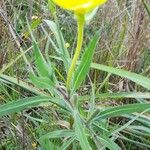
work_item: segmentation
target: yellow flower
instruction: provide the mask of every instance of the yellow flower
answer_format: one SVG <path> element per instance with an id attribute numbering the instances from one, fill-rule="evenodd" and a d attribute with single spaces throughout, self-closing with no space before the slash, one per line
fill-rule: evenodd
<path id="1" fill-rule="evenodd" d="M 69 48 L 71 46 L 69 45 L 71 44 L 67 43 L 65 44 L 66 48 Z"/>
<path id="2" fill-rule="evenodd" d="M 107 1 L 108 0 L 53 0 L 54 2 L 55 3 L 61 7 L 65 9 L 73 11 L 78 14 L 84 14 L 90 11 L 96 7 L 101 5 Z"/>
<path id="3" fill-rule="evenodd" d="M 37 145 L 34 141 L 32 144 L 32 148 L 35 149 L 37 148 Z"/>
<path id="4" fill-rule="evenodd" d="M 40 17 L 37 16 L 32 16 L 32 20 L 36 20 Z"/>

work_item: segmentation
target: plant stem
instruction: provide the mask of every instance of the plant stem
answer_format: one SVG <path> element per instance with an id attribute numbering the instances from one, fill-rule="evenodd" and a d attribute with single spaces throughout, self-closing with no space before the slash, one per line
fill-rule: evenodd
<path id="1" fill-rule="evenodd" d="M 85 21 L 84 15 L 81 15 L 77 14 L 78 31 L 78 35 L 77 44 L 76 50 L 71 64 L 70 68 L 68 72 L 67 78 L 67 82 L 66 85 L 68 90 L 69 90 L 71 82 L 72 76 L 74 72 L 76 64 L 80 54 L 82 46 L 83 40 L 84 25 Z"/>

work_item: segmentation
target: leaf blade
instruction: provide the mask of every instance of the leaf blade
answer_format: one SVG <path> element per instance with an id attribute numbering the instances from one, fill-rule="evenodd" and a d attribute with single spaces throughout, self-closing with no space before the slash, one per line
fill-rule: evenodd
<path id="1" fill-rule="evenodd" d="M 76 70 L 74 75 L 74 79 L 73 86 L 74 84 L 73 91 L 77 90 L 85 78 L 90 68 L 90 64 L 91 64 L 94 53 L 94 51 L 98 42 L 99 38 L 100 38 L 99 33 L 101 32 L 97 32 L 93 38 L 89 45 L 85 51 L 85 52 L 81 60 L 79 65 L 78 66 L 77 70 Z"/>
<path id="2" fill-rule="evenodd" d="M 110 99 L 110 98 L 114 99 L 129 98 L 133 98 L 138 99 L 136 98 L 150 99 L 150 93 L 148 92 L 121 92 L 117 93 L 107 93 L 97 94 L 95 95 L 95 99 L 100 100 L 106 100 L 106 101 Z M 84 95 L 86 96 L 81 96 L 78 98 L 81 102 L 82 101 L 92 98 L 91 97 L 90 95 Z"/>
<path id="3" fill-rule="evenodd" d="M 144 76 L 128 71 L 122 70 L 124 69 L 119 69 L 103 65 L 95 63 L 92 63 L 91 66 L 91 68 L 107 72 L 117 75 L 121 77 L 127 78 L 128 79 L 136 83 L 149 90 L 150 90 L 150 79 Z"/>
<path id="4" fill-rule="evenodd" d="M 76 138 L 77 136 L 80 143 L 82 150 L 92 150 L 92 149 L 89 143 L 85 133 L 84 128 L 83 126 L 80 118 L 77 111 L 74 111 L 74 116 L 75 124 L 75 128 Z"/>
<path id="5" fill-rule="evenodd" d="M 0 116 L 7 115 L 13 113 L 22 111 L 22 110 L 38 106 L 39 105 L 42 103 L 46 103 L 50 102 L 57 105 L 65 110 L 69 111 L 69 109 L 66 104 L 63 100 L 57 98 L 53 98 L 45 96 L 36 96 L 34 97 L 24 98 L 19 100 L 4 104 L 5 105 L 0 106 Z"/>
<path id="6" fill-rule="evenodd" d="M 150 110 L 150 103 L 146 103 L 142 104 L 130 104 L 121 106 L 113 107 L 107 109 L 100 112 L 99 115 L 93 120 L 97 119 L 95 120 L 100 119 L 104 119 L 106 118 L 120 116 L 126 114 L 131 114 L 135 112 L 139 112 L 143 111 L 147 109 Z"/>
<path id="7" fill-rule="evenodd" d="M 58 53 L 59 55 L 63 61 L 63 62 L 65 66 L 66 72 L 69 68 L 69 64 L 70 58 L 69 53 L 65 45 L 65 41 L 61 32 L 59 28 L 57 27 L 59 26 L 52 21 L 50 20 L 44 20 L 48 26 L 54 34 L 57 42 L 57 44 L 59 48 L 59 53 Z M 58 50 L 56 51 L 58 52 Z"/>
<path id="8" fill-rule="evenodd" d="M 37 96 L 37 97 L 26 98 L 13 102 L 5 104 L 1 106 L 0 107 L 0 116 L 5 115 L 16 112 L 18 112 L 24 109 L 37 106 L 38 105 L 41 103 L 48 102 L 50 98 L 48 97 Z"/>

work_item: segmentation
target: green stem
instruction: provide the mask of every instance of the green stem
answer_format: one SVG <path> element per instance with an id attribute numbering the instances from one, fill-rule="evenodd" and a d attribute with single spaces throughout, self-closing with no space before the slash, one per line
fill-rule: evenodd
<path id="1" fill-rule="evenodd" d="M 71 82 L 72 76 L 74 72 L 76 64 L 80 54 L 82 46 L 83 40 L 84 25 L 85 21 L 84 15 L 77 15 L 78 30 L 78 34 L 77 45 L 75 53 L 71 64 L 70 68 L 68 72 L 67 79 L 67 84 L 66 82 L 67 88 L 69 90 Z"/>

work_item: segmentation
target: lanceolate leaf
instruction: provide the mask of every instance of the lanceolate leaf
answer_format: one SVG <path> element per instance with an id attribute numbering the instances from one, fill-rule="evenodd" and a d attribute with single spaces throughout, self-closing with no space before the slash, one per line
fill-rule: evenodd
<path id="1" fill-rule="evenodd" d="M 32 86 L 31 85 L 31 84 L 16 78 L 8 76 L 9 75 L 1 74 L 0 77 L 0 81 L 5 82 L 3 83 L 15 84 L 33 93 L 41 96 L 47 96 L 47 95 L 44 91 L 40 91 L 40 90 Z"/>
<path id="2" fill-rule="evenodd" d="M 36 40 L 33 33 L 30 25 L 29 24 L 28 20 L 27 19 L 27 23 L 30 35 L 31 35 L 33 42 L 33 53 L 35 62 L 36 68 L 37 71 L 39 76 L 46 77 L 54 77 L 54 75 L 51 65 L 46 62 L 41 52 L 37 42 L 36 41 Z"/>
<path id="3" fill-rule="evenodd" d="M 135 99 L 139 98 L 150 99 L 150 93 L 135 92 L 121 92 L 119 93 L 104 93 L 97 95 L 96 94 L 96 99 L 104 99 L 108 98 L 106 99 L 111 98 L 115 99 L 126 98 L 135 98 Z"/>
<path id="4" fill-rule="evenodd" d="M 61 150 L 67 150 L 67 148 L 71 145 L 69 144 L 73 143 L 76 138 L 74 135 L 72 138 L 71 136 L 71 138 L 64 142 L 60 149 Z"/>
<path id="5" fill-rule="evenodd" d="M 90 145 L 86 136 L 85 129 L 85 128 L 82 124 L 81 120 L 76 110 L 74 113 L 75 130 L 76 136 L 78 139 L 80 143 L 82 150 L 92 150 L 91 146 Z"/>
<path id="6" fill-rule="evenodd" d="M 54 86 L 54 82 L 49 79 L 51 78 L 43 77 L 38 77 L 32 74 L 30 74 L 30 79 L 34 85 L 35 85 L 40 88 L 45 89 L 52 89 Z"/>
<path id="7" fill-rule="evenodd" d="M 113 99 L 129 98 L 133 98 L 138 99 L 136 98 L 150 99 L 150 93 L 146 92 L 148 93 L 142 92 L 144 93 L 140 92 L 121 92 L 119 93 L 104 93 L 95 95 L 95 99 L 100 100 L 109 100 L 110 98 Z M 80 96 L 78 99 L 81 101 L 87 100 L 91 98 L 91 97 L 90 95 L 86 95 L 84 96 Z"/>
<path id="8" fill-rule="evenodd" d="M 50 132 L 44 135 L 40 138 L 40 140 L 45 139 L 49 139 L 58 138 L 67 137 L 71 137 L 75 135 L 75 132 L 71 130 L 55 130 L 57 131 Z"/>
<path id="9" fill-rule="evenodd" d="M 60 104 L 64 101 L 60 101 L 59 99 L 55 98 L 40 96 L 35 96 L 37 97 L 33 97 L 21 99 L 10 103 L 5 104 L 1 106 L 0 107 L 0 116 L 5 115 L 7 115 L 15 112 L 19 112 L 25 109 L 37 106 L 42 103 L 45 103 L 50 102 L 60 106 L 61 107 L 67 110 L 67 109 L 63 103 L 62 105 Z"/>
<path id="10" fill-rule="evenodd" d="M 119 69 L 103 65 L 95 63 L 92 63 L 91 66 L 91 68 L 99 70 L 104 71 L 120 76 L 124 78 L 126 78 L 146 88 L 150 90 L 150 79 L 141 75 L 128 71 L 122 70 L 124 69 Z"/>
<path id="11" fill-rule="evenodd" d="M 51 66 L 47 64 L 39 48 L 39 47 L 35 41 L 33 44 L 34 54 L 36 67 L 39 75 L 43 77 L 50 77 L 52 74 L 52 70 Z"/>
<path id="12" fill-rule="evenodd" d="M 99 110 L 99 114 L 98 115 L 95 119 L 93 118 L 95 120 L 103 119 L 113 117 L 119 116 L 127 114 L 131 114 L 137 112 L 139 112 L 149 109 L 150 112 L 150 103 L 145 103 L 143 104 L 130 104 L 121 106 L 113 107 L 107 109 L 102 111 Z"/>
<path id="13" fill-rule="evenodd" d="M 67 72 L 68 68 L 69 70 L 69 64 L 70 58 L 67 48 L 66 48 L 64 39 L 62 34 L 57 25 L 52 21 L 48 20 L 44 20 L 54 34 L 57 42 L 58 48 L 59 46 L 59 55 L 63 61 Z"/>
<path id="14" fill-rule="evenodd" d="M 115 142 L 108 138 L 109 137 L 103 136 L 102 135 L 98 137 L 98 138 L 103 145 L 111 150 L 121 150 L 121 149 Z"/>
<path id="15" fill-rule="evenodd" d="M 100 32 L 97 32 L 93 38 L 89 45 L 85 51 L 85 53 L 84 53 L 79 65 L 76 71 L 75 70 L 74 79 L 73 86 L 74 84 L 73 90 L 74 90 L 78 89 L 81 84 L 85 78 L 90 68 L 90 64 L 91 64 L 94 52 L 95 49 L 100 36 L 100 34 L 99 36 Z"/>
<path id="16" fill-rule="evenodd" d="M 0 107 L 0 116 L 5 115 L 16 112 L 18 112 L 24 109 L 29 108 L 36 106 L 37 106 L 41 103 L 47 102 L 51 99 L 47 97 L 36 96 L 38 97 L 34 97 L 21 99 L 20 100 L 8 103 L 1 106 Z"/>

